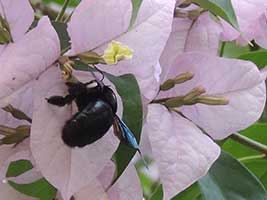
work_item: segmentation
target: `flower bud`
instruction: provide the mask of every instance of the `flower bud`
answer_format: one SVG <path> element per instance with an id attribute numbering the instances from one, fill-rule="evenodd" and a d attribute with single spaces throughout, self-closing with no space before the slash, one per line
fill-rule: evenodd
<path id="1" fill-rule="evenodd" d="M 172 98 L 168 100 L 163 104 L 166 105 L 168 107 L 179 107 L 183 105 L 184 105 L 183 97 L 181 96 L 176 97 Z"/>
<path id="2" fill-rule="evenodd" d="M 0 125 L 0 135 L 5 135 L 5 136 L 9 135 L 14 134 L 16 133 L 16 129 L 12 128 L 2 125 Z"/>
<path id="3" fill-rule="evenodd" d="M 7 44 L 11 42 L 12 42 L 12 38 L 8 23 L 6 20 L 7 19 L 4 19 L 0 14 L 0 44 Z"/>
<path id="4" fill-rule="evenodd" d="M 187 72 L 183 73 L 175 77 L 174 80 L 175 84 L 180 84 L 192 79 L 194 76 L 194 74 L 190 72 Z"/>
<path id="5" fill-rule="evenodd" d="M 10 43 L 12 39 L 11 40 L 11 36 L 9 32 L 5 29 L 0 28 L 0 44 L 2 45 Z"/>
<path id="6" fill-rule="evenodd" d="M 227 105 L 229 104 L 229 100 L 226 98 L 222 96 L 214 96 L 208 95 L 205 95 L 197 97 L 196 101 L 198 102 L 196 103 L 200 103 L 208 105 Z"/>
<path id="7" fill-rule="evenodd" d="M 20 143 L 30 135 L 30 126 L 28 125 L 20 125 L 22 126 L 18 126 L 15 130 L 14 128 L 15 132 L 15 133 L 7 135 L 3 138 L 0 141 L 0 145 L 7 144 L 5 145 L 14 144 L 16 145 Z"/>
<path id="8" fill-rule="evenodd" d="M 190 72 L 186 72 L 181 74 L 180 74 L 173 79 L 169 79 L 163 83 L 160 87 L 161 92 L 162 91 L 165 91 L 170 89 L 174 87 L 176 84 L 180 84 L 192 79 L 194 75 L 194 74 Z"/>
<path id="9" fill-rule="evenodd" d="M 10 104 L 5 107 L 1 109 L 5 110 L 4 111 L 8 112 L 15 118 L 19 120 L 25 120 L 31 123 L 32 121 L 33 120 L 29 117 L 23 112 L 16 108 L 15 108 Z"/>
<path id="10" fill-rule="evenodd" d="M 175 85 L 175 81 L 173 79 L 169 79 L 163 83 L 160 87 L 161 92 L 162 91 L 166 91 L 174 87 Z"/>

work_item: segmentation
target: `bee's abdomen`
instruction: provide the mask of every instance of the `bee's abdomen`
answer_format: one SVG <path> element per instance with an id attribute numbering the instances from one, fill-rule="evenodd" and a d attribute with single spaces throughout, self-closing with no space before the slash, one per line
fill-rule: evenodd
<path id="1" fill-rule="evenodd" d="M 100 99 L 89 103 L 82 111 L 77 113 L 69 120 L 65 124 L 63 128 L 62 134 L 62 138 L 65 144 L 71 147 L 82 147 L 86 145 L 94 142 L 104 136 L 109 129 L 113 123 L 114 119 L 114 114 L 110 105 L 104 101 Z"/>

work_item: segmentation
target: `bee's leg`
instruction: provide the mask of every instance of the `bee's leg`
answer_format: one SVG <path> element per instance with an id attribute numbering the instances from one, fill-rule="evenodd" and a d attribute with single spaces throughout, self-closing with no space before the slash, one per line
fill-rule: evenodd
<path id="1" fill-rule="evenodd" d="M 65 106 L 66 104 L 70 104 L 75 98 L 75 97 L 71 95 L 68 95 L 64 97 L 62 96 L 52 96 L 48 98 L 46 98 L 47 102 L 50 104 L 60 106 Z"/>

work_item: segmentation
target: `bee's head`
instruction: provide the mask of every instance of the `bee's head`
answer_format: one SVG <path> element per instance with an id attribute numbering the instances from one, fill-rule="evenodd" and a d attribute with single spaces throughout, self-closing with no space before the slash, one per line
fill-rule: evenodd
<path id="1" fill-rule="evenodd" d="M 92 93 L 90 92 L 95 91 L 102 92 L 103 91 L 104 85 L 102 81 L 96 80 L 92 80 L 92 81 L 85 83 L 85 86 L 87 90 L 87 92 Z"/>
<path id="2" fill-rule="evenodd" d="M 96 80 L 92 80 L 86 83 L 78 82 L 67 82 L 66 84 L 68 87 L 68 91 L 71 96 L 75 96 L 75 97 L 87 95 L 100 95 L 103 91 L 104 86 L 105 86 L 102 81 Z"/>
<path id="3" fill-rule="evenodd" d="M 85 84 L 80 82 L 74 82 L 76 83 L 70 82 L 66 82 L 66 86 L 67 84 L 69 94 L 76 97 L 87 93 L 87 89 Z"/>

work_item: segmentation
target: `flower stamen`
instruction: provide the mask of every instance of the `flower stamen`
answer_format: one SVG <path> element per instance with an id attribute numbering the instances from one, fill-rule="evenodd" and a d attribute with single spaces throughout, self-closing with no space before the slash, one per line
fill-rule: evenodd
<path id="1" fill-rule="evenodd" d="M 73 78 L 72 73 L 73 73 L 73 69 L 72 64 L 73 66 L 73 61 L 69 60 L 69 58 L 65 56 L 61 56 L 63 57 L 60 57 L 58 61 L 59 61 L 61 69 L 63 79 L 67 82 L 71 80 Z"/>
<path id="2" fill-rule="evenodd" d="M 119 61 L 127 59 L 132 59 L 133 54 L 133 50 L 128 47 L 129 46 L 124 45 L 121 43 L 116 41 L 112 41 L 108 46 L 106 50 L 104 51 L 104 55 L 101 57 L 105 60 L 106 64 L 112 65 L 113 64 L 117 64 Z"/>
<path id="3" fill-rule="evenodd" d="M 161 99 L 156 99 L 151 102 L 154 103 L 159 103 L 164 105 L 170 108 L 179 107 L 183 106 L 184 105 L 193 105 L 199 103 L 207 105 L 227 105 L 229 104 L 229 100 L 225 97 L 224 96 L 212 95 L 202 95 L 206 92 L 204 88 L 200 86 L 193 89 L 185 95 L 181 96 L 165 98 Z"/>
<path id="4" fill-rule="evenodd" d="M 190 80 L 194 77 L 194 74 L 190 72 L 187 72 L 180 74 L 174 78 L 173 79 L 169 79 L 163 83 L 160 87 L 161 92 L 162 91 L 166 91 L 174 87 L 176 84 L 180 84 L 186 82 Z"/>
<path id="5" fill-rule="evenodd" d="M 197 87 L 193 89 L 188 93 L 184 96 L 183 100 L 186 104 L 190 104 L 193 103 L 193 105 L 198 97 L 206 92 L 204 88 L 202 87 Z"/>
<path id="6" fill-rule="evenodd" d="M 21 120 L 25 120 L 29 122 L 30 123 L 32 123 L 32 119 L 26 114 L 22 111 L 14 107 L 10 104 L 5 107 L 1 109 L 5 110 L 4 111 L 9 113 L 16 119 Z"/>

